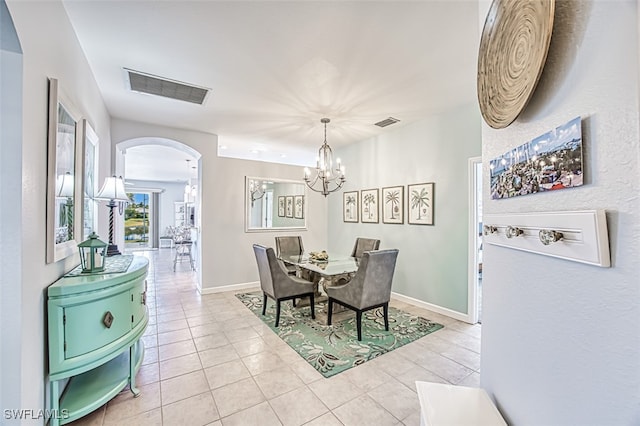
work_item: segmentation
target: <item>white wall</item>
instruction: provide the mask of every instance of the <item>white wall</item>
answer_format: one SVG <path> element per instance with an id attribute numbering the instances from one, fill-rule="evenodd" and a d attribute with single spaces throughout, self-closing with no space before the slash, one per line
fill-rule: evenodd
<path id="1" fill-rule="evenodd" d="M 201 154 L 198 167 L 199 175 L 200 223 L 199 245 L 201 264 L 198 269 L 199 279 L 203 292 L 217 291 L 229 286 L 259 281 L 252 246 L 253 242 L 274 247 L 274 236 L 279 235 L 289 235 L 293 232 L 275 232 L 245 233 L 244 176 L 270 177 L 282 179 L 301 180 L 303 176 L 303 167 L 217 157 L 217 135 L 215 135 L 113 119 L 112 132 L 114 145 L 125 140 L 142 137 L 161 137 L 180 142 L 192 148 Z M 320 195 L 307 193 L 308 208 L 307 213 L 308 230 L 292 233 L 302 235 L 306 247 L 326 247 L 327 230 L 326 219 L 327 208 L 324 198 Z"/>
<path id="2" fill-rule="evenodd" d="M 344 223 L 342 212 L 342 193 L 329 195 L 329 248 L 330 252 L 350 253 L 356 237 L 369 237 L 381 239 L 381 248 L 396 248 L 400 249 L 392 291 L 458 313 L 467 313 L 468 171 L 468 159 L 480 155 L 481 148 L 479 111 L 474 104 L 421 120 L 395 130 L 391 129 L 377 137 L 340 149 L 339 154 L 347 171 L 347 182 L 342 190 L 352 191 L 403 185 L 405 194 L 405 213 L 404 224 L 383 224 L 380 212 L 380 223 Z M 407 184 L 435 182 L 434 226 L 407 225 Z"/>
<path id="3" fill-rule="evenodd" d="M 637 184 L 640 180 L 638 86 L 638 18 L 636 1 L 556 1 L 556 19 L 548 62 L 533 99 L 522 116 L 505 130 L 494 130 L 483 124 L 484 213 L 525 212 L 562 210 L 607 209 L 612 266 L 606 269 L 484 244 L 482 363 L 481 383 L 495 398 L 499 407 L 511 425 L 627 425 L 640 423 L 640 247 L 640 201 Z M 583 146 L 586 184 L 582 187 L 503 200 L 490 200 L 487 161 L 579 115 L 583 117 Z"/>
<path id="4" fill-rule="evenodd" d="M 102 181 L 109 167 L 109 125 L 110 120 L 92 73 L 80 47 L 62 4 L 56 1 L 28 2 L 9 0 L 7 5 L 14 22 L 24 55 L 23 62 L 24 67 L 22 93 L 23 98 L 22 155 L 22 223 L 26 225 L 22 229 L 22 324 L 21 328 L 22 346 L 11 349 L 19 352 L 22 362 L 22 372 L 21 407 L 14 408 L 36 409 L 45 406 L 45 388 L 47 363 L 45 317 L 46 287 L 79 263 L 79 257 L 75 254 L 62 261 L 51 264 L 45 264 L 45 244 L 46 226 L 47 118 L 48 77 L 57 78 L 61 87 L 84 117 L 89 119 L 100 139 L 99 152 L 100 164 L 98 178 Z M 104 227 L 107 212 L 99 212 Z"/>

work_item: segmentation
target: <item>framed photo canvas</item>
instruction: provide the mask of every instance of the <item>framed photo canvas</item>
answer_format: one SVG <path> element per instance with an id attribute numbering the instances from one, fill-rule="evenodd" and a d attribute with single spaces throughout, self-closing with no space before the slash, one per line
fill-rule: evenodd
<path id="1" fill-rule="evenodd" d="M 343 222 L 353 222 L 357 223 L 359 220 L 359 195 L 358 191 L 354 191 L 350 192 L 343 192 Z"/>
<path id="2" fill-rule="evenodd" d="M 361 190 L 361 209 L 362 214 L 361 221 L 363 223 L 378 223 L 379 221 L 378 215 L 379 209 L 379 201 L 378 197 L 379 191 L 376 187 L 376 189 Z"/>
<path id="3" fill-rule="evenodd" d="M 302 195 L 295 195 L 294 198 L 294 218 L 301 219 L 305 218 L 304 217 L 304 196 Z"/>
<path id="4" fill-rule="evenodd" d="M 582 129 L 581 118 L 579 116 L 566 123 L 513 149 L 490 161 L 490 172 L 491 196 L 493 200 L 575 187 L 583 185 L 584 172 L 583 168 Z"/>
<path id="5" fill-rule="evenodd" d="M 429 225 L 434 225 L 434 182 L 431 183 L 427 183 L 408 185 L 408 224 Z"/>
<path id="6" fill-rule="evenodd" d="M 383 223 L 396 224 L 404 224 L 404 186 L 396 186 L 394 187 L 388 187 L 382 188 L 382 219 Z"/>

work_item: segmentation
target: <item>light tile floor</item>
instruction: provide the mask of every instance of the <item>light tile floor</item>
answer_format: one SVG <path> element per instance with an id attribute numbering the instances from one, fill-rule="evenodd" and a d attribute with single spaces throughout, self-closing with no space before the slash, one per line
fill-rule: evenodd
<path id="1" fill-rule="evenodd" d="M 445 328 L 376 359 L 327 379 L 322 376 L 266 326 L 230 292 L 202 295 L 197 291 L 195 274 L 186 262 L 178 264 L 173 272 L 173 249 L 165 249 L 135 252 L 150 259 L 148 283 L 149 326 L 143 338 L 146 350 L 143 364 L 136 378 L 142 394 L 135 399 L 128 388 L 95 412 L 77 421 L 72 425 L 212 425 L 217 426 L 244 425 L 401 425 L 414 426 L 420 424 L 420 409 L 415 387 L 415 380 L 479 386 L 480 350 L 480 326 L 467 324 L 393 299 L 392 305 L 443 324 Z"/>

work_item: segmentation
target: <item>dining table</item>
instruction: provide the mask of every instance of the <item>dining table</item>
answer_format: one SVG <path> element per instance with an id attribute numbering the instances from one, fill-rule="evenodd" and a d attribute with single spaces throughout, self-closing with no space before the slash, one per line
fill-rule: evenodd
<path id="1" fill-rule="evenodd" d="M 328 299 L 326 290 L 328 287 L 348 283 L 357 271 L 359 266 L 360 259 L 346 255 L 329 255 L 326 260 L 320 260 L 314 259 L 311 255 L 312 251 L 298 255 L 284 255 L 279 258 L 286 264 L 295 266 L 296 270 L 296 275 L 309 281 L 315 282 L 315 302 L 325 302 Z M 342 315 L 349 310 L 341 306 L 335 306 L 333 310 L 334 314 Z M 324 324 L 328 323 L 324 315 L 318 320 Z M 300 307 L 306 306 L 308 302 L 301 300 L 298 305 Z M 326 314 L 326 307 L 321 307 L 318 313 Z"/>
<path id="2" fill-rule="evenodd" d="M 326 260 L 317 260 L 312 257 L 309 251 L 300 255 L 284 255 L 279 258 L 286 264 L 295 266 L 297 270 L 297 275 L 316 283 L 316 292 L 319 296 L 320 287 L 324 292 L 325 296 L 327 286 L 337 285 L 348 282 L 359 267 L 359 259 L 357 258 L 345 255 L 329 255 Z"/>

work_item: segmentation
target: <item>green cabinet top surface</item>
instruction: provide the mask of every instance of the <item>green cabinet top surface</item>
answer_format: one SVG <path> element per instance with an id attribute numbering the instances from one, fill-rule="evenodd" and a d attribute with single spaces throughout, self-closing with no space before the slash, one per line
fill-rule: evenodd
<path id="1" fill-rule="evenodd" d="M 63 277 L 48 287 L 48 298 L 65 297 L 82 293 L 100 290 L 126 282 L 141 276 L 146 276 L 149 262 L 147 258 L 140 256 L 134 256 L 132 261 L 127 271 L 120 273 L 96 274 L 75 276 Z"/>

